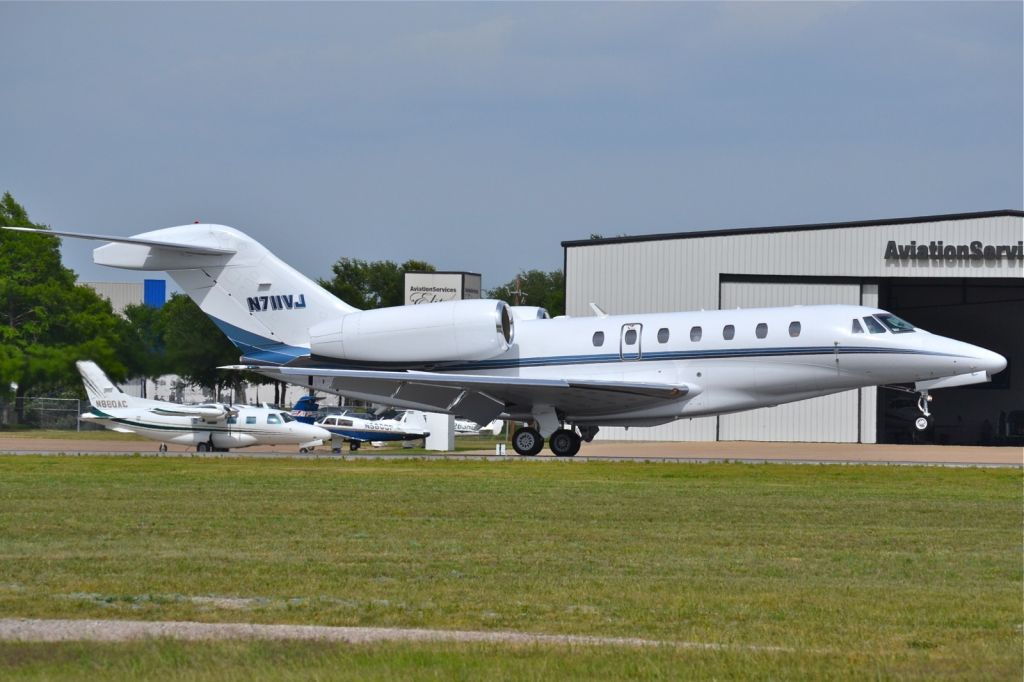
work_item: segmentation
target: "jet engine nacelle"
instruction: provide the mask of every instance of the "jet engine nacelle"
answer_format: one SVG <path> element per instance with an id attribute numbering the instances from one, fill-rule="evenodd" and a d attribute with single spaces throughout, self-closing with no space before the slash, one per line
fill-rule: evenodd
<path id="1" fill-rule="evenodd" d="M 519 320 L 550 319 L 550 315 L 546 309 L 542 307 L 532 306 L 512 306 L 511 309 L 514 319 Z"/>
<path id="2" fill-rule="evenodd" d="M 464 300 L 395 307 L 356 312 L 316 325 L 309 330 L 311 354 L 346 360 L 372 362 L 433 362 L 488 359 L 504 353 L 514 341 L 514 322 L 510 307 L 503 301 L 485 300 Z"/>

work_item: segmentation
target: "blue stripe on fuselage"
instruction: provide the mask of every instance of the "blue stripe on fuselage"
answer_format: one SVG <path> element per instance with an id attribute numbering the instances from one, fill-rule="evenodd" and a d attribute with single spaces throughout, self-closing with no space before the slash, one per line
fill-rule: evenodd
<path id="1" fill-rule="evenodd" d="M 399 371 L 412 370 L 442 372 L 470 372 L 486 370 L 575 365 L 691 360 L 736 359 L 832 355 L 837 352 L 842 355 L 904 355 L 949 356 L 948 354 L 904 348 L 819 346 L 815 347 L 784 347 L 690 350 L 645 352 L 638 358 L 623 359 L 618 353 L 525 357 L 501 357 L 489 360 L 466 362 L 445 362 L 402 365 L 394 363 L 358 362 L 339 360 L 318 356 L 316 368 L 330 369 L 381 370 Z"/>

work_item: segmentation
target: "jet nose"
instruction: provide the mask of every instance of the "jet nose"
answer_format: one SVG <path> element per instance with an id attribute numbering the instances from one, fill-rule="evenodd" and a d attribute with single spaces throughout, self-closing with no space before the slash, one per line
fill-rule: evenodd
<path id="1" fill-rule="evenodd" d="M 980 358 L 980 369 L 984 369 L 989 376 L 999 373 L 1007 367 L 1007 361 L 1005 357 L 998 353 L 984 349 L 978 349 L 981 351 Z"/>
<path id="2" fill-rule="evenodd" d="M 990 376 L 998 373 L 1007 367 L 1007 359 L 1000 354 L 982 347 L 964 343 L 961 343 L 961 349 L 958 353 L 963 359 L 962 364 L 965 360 L 971 371 L 983 371 Z"/>

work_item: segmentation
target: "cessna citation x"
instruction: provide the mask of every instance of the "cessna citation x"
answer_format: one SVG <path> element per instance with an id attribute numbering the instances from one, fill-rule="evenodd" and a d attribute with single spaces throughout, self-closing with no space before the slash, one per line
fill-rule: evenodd
<path id="1" fill-rule="evenodd" d="M 883 310 L 866 306 L 832 305 L 608 316 L 594 305 L 595 316 L 547 318 L 535 308 L 513 307 L 498 300 L 465 300 L 361 311 L 341 301 L 286 264 L 250 237 L 232 228 L 208 223 L 161 229 L 126 238 L 39 231 L 43 233 L 113 242 L 94 250 L 94 262 L 118 268 L 166 271 L 242 352 L 241 366 L 287 382 L 382 404 L 457 415 L 484 424 L 497 417 L 533 423 L 513 434 L 513 447 L 520 455 L 536 455 L 546 440 L 556 456 L 572 456 L 604 426 L 652 426 L 680 419 L 744 411 L 875 385 L 898 385 L 919 395 L 919 428 L 928 426 L 930 389 L 985 382 L 1007 365 L 1002 355 L 921 330 Z"/>
<path id="2" fill-rule="evenodd" d="M 217 451 L 260 445 L 295 444 L 304 453 L 330 439 L 331 434 L 322 428 L 296 421 L 286 412 L 274 408 L 217 404 L 185 405 L 134 397 L 121 392 L 94 362 L 80 360 L 77 364 L 91 405 L 90 411 L 81 415 L 81 420 L 99 423 L 114 431 L 133 433 L 161 442 L 160 451 L 166 451 L 166 443 L 194 446 L 198 452 Z"/>

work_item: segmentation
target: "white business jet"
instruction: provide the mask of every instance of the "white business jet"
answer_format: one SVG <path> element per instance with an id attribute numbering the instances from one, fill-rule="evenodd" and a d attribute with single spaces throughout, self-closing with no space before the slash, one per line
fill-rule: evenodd
<path id="1" fill-rule="evenodd" d="M 898 385 L 919 395 L 920 425 L 928 426 L 930 389 L 985 382 L 1007 365 L 998 353 L 920 330 L 886 311 L 871 307 L 833 305 L 607 316 L 594 305 L 595 316 L 549 319 L 496 300 L 465 300 L 360 311 L 333 296 L 242 232 L 221 225 L 195 224 L 158 230 L 126 238 L 39 231 L 111 242 L 94 250 L 94 262 L 118 268 L 166 271 L 243 353 L 240 367 L 310 388 L 397 407 L 449 413 L 484 424 L 498 417 L 533 423 L 513 433 L 513 448 L 521 455 L 537 455 L 546 440 L 556 456 L 572 456 L 604 426 L 651 426 L 687 418 L 723 414 L 787 403 L 872 385 Z"/>
<path id="2" fill-rule="evenodd" d="M 167 443 L 194 446 L 198 452 L 217 451 L 260 445 L 298 445 L 302 454 L 330 439 L 331 434 L 322 428 L 296 421 L 286 412 L 274 408 L 219 404 L 185 405 L 134 397 L 121 392 L 94 362 L 80 360 L 77 364 L 92 408 L 80 417 L 83 421 L 99 423 L 114 431 L 137 434 L 161 442 L 160 450 L 165 452 Z"/>

